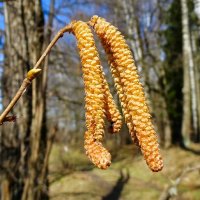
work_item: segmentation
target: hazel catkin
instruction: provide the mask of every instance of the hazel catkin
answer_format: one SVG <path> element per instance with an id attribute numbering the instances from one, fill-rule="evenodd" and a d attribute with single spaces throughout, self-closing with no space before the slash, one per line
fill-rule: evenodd
<path id="1" fill-rule="evenodd" d="M 109 89 L 108 83 L 107 83 L 105 78 L 103 78 L 104 82 L 103 80 L 104 93 L 105 109 L 105 114 L 107 119 L 111 124 L 111 128 L 110 132 L 113 133 L 118 133 L 120 131 L 122 124 L 122 118 L 120 113 L 116 106 L 116 105 L 112 96 Z M 102 75 L 104 76 L 104 74 L 102 71 Z"/>
<path id="2" fill-rule="evenodd" d="M 134 143 L 138 146 L 138 140 L 136 136 L 135 129 L 133 123 L 132 118 L 129 111 L 128 107 L 128 103 L 126 97 L 126 96 L 124 93 L 123 83 L 122 83 L 120 78 L 119 77 L 119 72 L 117 68 L 117 65 L 114 58 L 113 57 L 112 53 L 111 53 L 109 48 L 107 48 L 107 46 L 104 40 L 101 40 L 102 44 L 107 54 L 110 67 L 112 74 L 113 77 L 115 82 L 115 86 L 117 89 L 117 93 L 118 93 L 122 108 L 123 113 L 124 115 L 125 121 L 127 125 L 132 139 Z"/>
<path id="3" fill-rule="evenodd" d="M 85 94 L 86 122 L 86 126 L 87 130 L 85 134 L 85 145 L 86 153 L 92 162 L 97 166 L 102 169 L 106 169 L 110 165 L 111 161 L 111 156 L 109 152 L 104 148 L 102 144 L 102 140 L 104 133 L 104 121 L 105 115 L 114 122 L 114 132 L 120 131 L 121 123 L 121 117 L 119 112 L 110 93 L 108 85 L 104 76 L 103 70 L 101 66 L 98 53 L 96 49 L 92 33 L 89 27 L 85 22 L 79 21 L 72 21 L 72 32 L 75 36 L 77 40 L 77 45 L 78 47 L 82 65 L 84 85 L 85 87 Z"/>
<path id="4" fill-rule="evenodd" d="M 105 48 L 109 50 L 115 63 L 115 67 L 118 72 L 119 85 L 123 88 L 123 95 L 125 95 L 125 103 L 127 103 L 128 111 L 131 116 L 131 118 L 141 150 L 148 165 L 152 171 L 160 171 L 163 167 L 163 163 L 158 146 L 157 137 L 153 126 L 151 121 L 151 117 L 145 99 L 144 90 L 139 80 L 139 78 L 135 64 L 130 50 L 123 37 L 116 27 L 115 27 L 109 23 L 104 19 L 97 16 L 93 16 L 89 23 L 97 34 L 103 43 Z M 120 86 L 116 89 L 119 90 Z"/>
<path id="5" fill-rule="evenodd" d="M 95 165 L 101 169 L 107 169 L 111 164 L 111 156 L 109 152 L 105 149 L 100 141 L 96 141 L 92 135 L 93 134 L 88 131 L 86 131 L 85 134 L 85 142 L 84 146 L 86 150 L 86 153 L 89 158 Z"/>

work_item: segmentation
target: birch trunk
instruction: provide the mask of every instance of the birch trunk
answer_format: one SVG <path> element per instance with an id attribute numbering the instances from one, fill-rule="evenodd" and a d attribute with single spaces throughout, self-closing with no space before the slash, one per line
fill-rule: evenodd
<path id="1" fill-rule="evenodd" d="M 200 60 L 199 58 L 199 62 L 197 62 L 195 70 L 195 83 L 197 87 L 196 86 L 197 94 L 196 92 L 197 98 L 197 104 L 198 120 L 198 131 L 196 139 L 197 142 L 200 142 L 200 66 L 199 64 Z"/>
<path id="2" fill-rule="evenodd" d="M 198 39 L 200 35 L 200 28 L 198 25 L 198 33 L 195 33 L 194 31 L 193 37 L 195 41 L 193 47 L 193 52 L 196 54 L 195 59 L 196 57 L 195 68 L 195 79 L 197 94 L 197 105 L 198 109 L 197 107 L 198 113 L 198 133 L 197 138 L 196 138 L 199 143 L 200 139 L 200 60 L 198 48 L 195 48 L 196 42 Z M 198 18 L 198 22 L 200 23 L 200 0 L 194 0 L 195 12 Z"/>
<path id="3" fill-rule="evenodd" d="M 196 13 L 199 20 L 200 20 L 200 0 L 194 0 L 195 9 L 195 13 Z"/>
<path id="4" fill-rule="evenodd" d="M 184 74 L 183 81 L 183 111 L 182 130 L 182 134 L 184 142 L 184 145 L 188 146 L 190 142 L 191 126 L 191 106 L 192 108 L 192 123 L 194 131 L 194 134 L 197 134 L 198 124 L 197 112 L 196 93 L 196 89 L 194 71 L 194 64 L 193 60 L 191 43 L 190 36 L 189 25 L 188 12 L 187 1 L 185 0 L 181 0 L 182 16 L 182 22 L 183 42 L 183 68 Z"/>

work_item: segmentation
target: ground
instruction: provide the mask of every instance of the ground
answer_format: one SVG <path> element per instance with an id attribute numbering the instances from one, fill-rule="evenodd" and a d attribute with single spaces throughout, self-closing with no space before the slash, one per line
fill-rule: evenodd
<path id="1" fill-rule="evenodd" d="M 188 167 L 200 165 L 198 152 L 194 152 L 183 150 L 174 147 L 167 150 L 162 150 L 162 154 L 164 159 L 164 168 L 161 172 L 155 173 L 151 172 L 140 154 L 138 156 L 138 149 L 133 149 L 132 145 L 127 146 L 122 149 L 115 150 L 113 162 L 109 169 L 103 170 L 98 169 L 92 165 L 82 150 L 74 149 L 70 149 L 66 146 L 54 144 L 50 159 L 50 174 L 49 178 L 50 182 L 50 199 L 55 200 L 102 200 L 139 200 L 152 200 L 161 199 L 161 195 L 170 187 L 170 192 L 175 195 L 172 199 L 181 200 L 200 200 L 200 175 L 198 169 L 184 174 L 183 171 L 188 169 Z M 183 178 L 177 188 L 172 186 L 176 184 L 181 173 Z"/>

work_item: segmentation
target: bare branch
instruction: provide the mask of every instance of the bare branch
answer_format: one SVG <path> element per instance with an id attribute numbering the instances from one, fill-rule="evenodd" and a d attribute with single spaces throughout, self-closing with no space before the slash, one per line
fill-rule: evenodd
<path id="1" fill-rule="evenodd" d="M 171 181 L 171 183 L 166 187 L 165 188 L 163 192 L 162 192 L 160 197 L 159 200 L 169 200 L 171 197 L 176 196 L 177 196 L 177 188 L 178 186 L 187 174 L 192 172 L 200 170 L 200 165 L 195 165 L 197 166 L 193 166 L 191 167 L 189 166 L 182 170 L 176 178 L 175 180 Z"/>
<path id="2" fill-rule="evenodd" d="M 30 85 L 32 81 L 39 73 L 35 74 L 35 77 L 30 78 L 28 75 L 23 81 L 22 84 L 14 97 L 6 108 L 0 116 L 0 125 L 2 125 L 5 120 L 4 120 L 5 118 L 15 105 L 20 98 L 24 93 L 29 85 Z M 64 35 L 65 32 L 70 32 L 71 30 L 71 24 L 70 24 L 66 26 L 59 31 L 50 43 L 46 49 L 37 62 L 33 68 L 34 69 L 38 69 L 41 64 L 45 58 L 49 53 L 52 48 L 59 39 L 60 38 Z"/>

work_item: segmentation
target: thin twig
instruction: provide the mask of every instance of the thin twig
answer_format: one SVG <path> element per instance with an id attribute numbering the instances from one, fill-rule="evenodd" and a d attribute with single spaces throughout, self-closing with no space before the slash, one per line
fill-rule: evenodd
<path id="1" fill-rule="evenodd" d="M 171 183 L 167 186 L 165 188 L 161 194 L 159 198 L 159 200 L 168 200 L 172 198 L 170 197 L 176 196 L 178 195 L 177 188 L 188 173 L 190 173 L 194 171 L 200 170 L 200 165 L 196 165 L 196 166 L 189 167 L 191 166 L 189 166 L 182 170 L 178 176 L 177 176 L 175 180 L 171 181 Z"/>
<path id="2" fill-rule="evenodd" d="M 4 111 L 2 113 L 0 116 L 0 125 L 2 125 L 5 120 L 4 120 L 5 118 L 12 109 L 23 94 L 26 90 L 27 88 L 31 83 L 33 79 L 37 77 L 39 73 L 37 73 L 35 77 L 32 79 L 30 79 L 26 77 L 23 81 L 19 89 L 16 94 L 11 101 Z M 59 31 L 50 43 L 46 49 L 37 62 L 33 68 L 34 69 L 38 69 L 41 64 L 45 58 L 49 53 L 52 48 L 59 39 L 63 36 L 65 32 L 71 32 L 71 24 L 70 24 L 66 26 Z"/>
<path id="3" fill-rule="evenodd" d="M 3 112 L 0 117 L 0 125 L 2 125 L 4 121 L 5 118 L 10 111 L 14 106 L 19 99 L 22 95 L 26 89 L 31 83 L 31 81 L 26 78 L 25 78 L 22 83 L 19 89 L 14 97 L 6 108 Z"/>
<path id="4" fill-rule="evenodd" d="M 44 59 L 50 51 L 51 49 L 55 44 L 58 40 L 59 38 L 63 37 L 64 33 L 67 32 L 71 32 L 71 24 L 70 24 L 66 26 L 59 31 L 54 38 L 50 43 L 42 55 L 33 68 L 35 69 L 39 68 L 40 65 Z"/>

